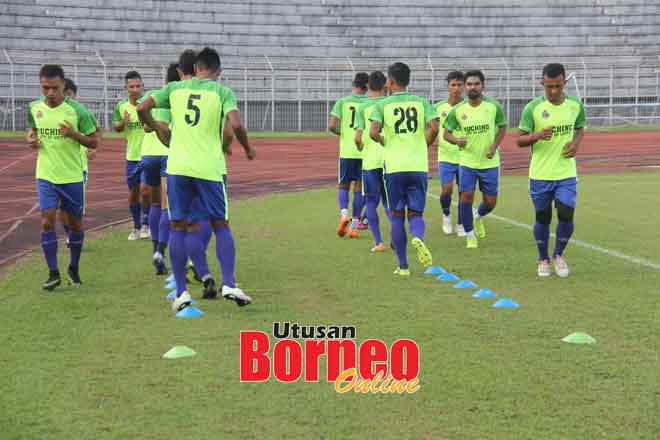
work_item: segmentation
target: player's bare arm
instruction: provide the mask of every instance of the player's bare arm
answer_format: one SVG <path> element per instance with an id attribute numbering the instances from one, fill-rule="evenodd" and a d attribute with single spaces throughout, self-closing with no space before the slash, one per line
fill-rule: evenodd
<path id="1" fill-rule="evenodd" d="M 425 134 L 426 138 L 426 142 L 429 146 L 433 144 L 435 141 L 438 135 L 439 131 L 439 120 L 437 119 L 433 119 L 428 123 L 428 128 Z"/>
<path id="2" fill-rule="evenodd" d="M 455 137 L 449 130 L 445 128 L 443 136 L 443 139 L 452 144 L 457 146 L 462 149 L 467 145 L 467 139 L 463 137 Z"/>
<path id="3" fill-rule="evenodd" d="M 494 142 L 490 146 L 488 150 L 486 155 L 488 159 L 492 159 L 501 143 L 506 133 L 506 125 L 502 125 L 498 127 Z"/>
<path id="4" fill-rule="evenodd" d="M 542 130 L 542 131 L 530 133 L 523 130 L 519 130 L 518 135 L 517 141 L 517 145 L 522 148 L 531 146 L 535 143 L 540 140 L 550 140 L 552 136 L 552 133 L 554 126 L 549 126 Z"/>
<path id="5" fill-rule="evenodd" d="M 75 130 L 71 124 L 67 121 L 64 121 L 60 126 L 60 132 L 62 136 L 69 138 L 74 140 L 80 144 L 90 149 L 96 149 L 98 146 L 100 138 L 100 133 L 97 131 L 89 135 L 85 135 Z"/>
<path id="6" fill-rule="evenodd" d="M 564 147 L 563 154 L 564 158 L 570 158 L 575 157 L 578 150 L 579 146 L 583 139 L 584 135 L 584 128 L 579 128 L 575 130 L 575 135 L 573 141 L 569 143 Z"/>
<path id="7" fill-rule="evenodd" d="M 355 133 L 355 143 L 358 150 L 358 151 L 362 151 L 364 147 L 363 138 L 362 140 L 363 134 L 363 133 L 362 129 L 357 129 Z"/>
<path id="8" fill-rule="evenodd" d="M 338 136 L 340 135 L 340 120 L 336 117 L 335 116 L 331 116 L 329 122 L 329 131 Z"/>
<path id="9" fill-rule="evenodd" d="M 256 152 L 250 145 L 246 129 L 242 125 L 239 112 L 236 110 L 229 112 L 227 116 L 235 134 L 236 138 L 244 149 L 246 156 L 249 160 L 253 160 L 256 156 Z"/>
<path id="10" fill-rule="evenodd" d="M 26 140 L 28 145 L 31 149 L 36 150 L 39 148 L 40 143 L 38 138 L 36 129 L 32 128 L 28 130 L 28 132 Z"/>
<path id="11" fill-rule="evenodd" d="M 380 134 L 381 128 L 381 123 L 378 121 L 372 121 L 371 123 L 370 132 L 369 134 L 371 139 L 376 142 L 382 145 L 384 145 L 384 139 L 382 135 Z"/>

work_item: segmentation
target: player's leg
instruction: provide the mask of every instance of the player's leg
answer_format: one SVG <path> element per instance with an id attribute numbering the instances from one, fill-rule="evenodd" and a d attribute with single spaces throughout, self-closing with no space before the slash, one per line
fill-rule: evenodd
<path id="1" fill-rule="evenodd" d="M 186 246 L 192 265 L 188 267 L 191 268 L 195 279 L 204 284 L 203 295 L 203 299 L 215 299 L 217 296 L 217 289 L 216 284 L 210 273 L 206 252 L 209 240 L 205 236 L 206 232 L 203 229 L 210 229 L 210 220 L 208 212 L 198 196 L 193 201 L 191 207 L 191 212 L 188 221 L 189 223 L 186 241 Z M 206 224 L 205 228 L 201 226 Z"/>
<path id="2" fill-rule="evenodd" d="M 140 194 L 140 169 L 138 161 L 130 161 L 126 160 L 126 181 L 128 188 L 128 198 L 129 208 L 133 221 L 133 229 L 129 235 L 127 240 L 138 240 L 141 227 L 141 206 L 139 198 Z"/>
<path id="3" fill-rule="evenodd" d="M 144 179 L 149 192 L 149 197 L 151 201 L 148 218 L 149 225 L 149 229 L 153 247 L 152 260 L 157 275 L 163 275 L 167 274 L 167 269 L 162 255 L 159 251 L 159 229 L 162 212 L 161 201 L 163 197 L 161 185 L 161 156 L 144 156 L 142 159 Z"/>
<path id="4" fill-rule="evenodd" d="M 453 190 L 454 175 L 456 174 L 458 165 L 456 164 L 445 162 L 439 162 L 439 167 L 438 171 L 441 184 L 441 188 L 440 202 L 443 214 L 443 218 L 442 229 L 444 233 L 448 235 L 453 233 L 451 214 L 450 210 Z"/>
<path id="5" fill-rule="evenodd" d="M 43 283 L 42 289 L 51 291 L 61 284 L 61 279 L 58 267 L 57 254 L 57 236 L 55 231 L 56 213 L 59 202 L 57 194 L 54 188 L 54 184 L 44 180 L 37 179 L 37 189 L 41 214 L 41 235 L 40 239 L 43 252 L 49 271 L 48 279 Z"/>
<path id="6" fill-rule="evenodd" d="M 407 257 L 407 237 L 405 229 L 405 173 L 393 173 L 385 175 L 385 180 L 387 199 L 391 214 L 391 237 L 392 243 L 395 249 L 398 261 L 398 266 L 394 273 L 395 275 L 406 276 L 410 275 Z"/>
<path id="7" fill-rule="evenodd" d="M 482 202 L 474 212 L 474 228 L 478 237 L 481 238 L 486 238 L 486 232 L 485 225 L 483 221 L 483 217 L 490 213 L 495 208 L 497 201 L 497 197 L 499 189 L 499 167 L 478 170 L 479 187 L 483 197 Z"/>
<path id="8" fill-rule="evenodd" d="M 79 265 L 84 239 L 84 232 L 82 219 L 84 211 L 84 184 L 81 182 L 56 186 L 61 202 L 62 209 L 67 212 L 69 221 L 70 231 L 69 241 L 70 257 L 70 261 L 68 269 L 68 273 L 71 283 L 75 286 L 82 284 L 79 273 Z"/>
<path id="9" fill-rule="evenodd" d="M 382 252 L 386 250 L 382 240 L 377 209 L 381 196 L 382 169 L 375 169 L 373 170 L 367 170 L 363 171 L 363 183 L 362 187 L 366 203 L 366 214 L 368 225 L 372 232 L 374 239 L 375 245 L 371 248 L 371 252 Z"/>
<path id="10" fill-rule="evenodd" d="M 466 235 L 467 248 L 477 248 L 478 246 L 477 238 L 473 226 L 473 216 L 472 207 L 474 199 L 474 194 L 476 187 L 477 175 L 474 169 L 460 165 L 459 170 L 459 210 Z"/>
<path id="11" fill-rule="evenodd" d="M 68 217 L 67 213 L 61 209 L 57 209 L 57 218 L 62 226 L 64 231 L 65 237 L 65 242 L 68 247 L 69 241 L 69 237 L 70 231 Z"/>
<path id="12" fill-rule="evenodd" d="M 406 185 L 406 205 L 408 209 L 408 217 L 410 232 L 412 236 L 411 243 L 416 251 L 418 260 L 424 267 L 428 267 L 432 265 L 432 257 L 431 253 L 424 243 L 425 225 L 423 215 L 425 208 L 426 199 L 428 184 L 428 177 L 426 172 L 411 172 L 407 173 L 408 177 Z"/>
<path id="13" fill-rule="evenodd" d="M 349 159 L 339 158 L 338 183 L 338 203 L 340 211 L 340 221 L 338 226 L 336 232 L 339 237 L 345 236 L 351 219 L 350 218 L 348 209 L 349 199 L 350 180 L 349 177 Z"/>
<path id="14" fill-rule="evenodd" d="M 160 258 L 164 259 L 165 252 L 169 241 L 169 233 L 170 223 L 167 196 L 167 176 L 165 171 L 167 158 L 165 156 L 163 159 L 164 164 L 161 169 L 161 214 L 158 229 L 158 244 L 157 253 Z"/>
<path id="15" fill-rule="evenodd" d="M 196 195 L 196 191 L 191 178 L 186 176 L 170 175 L 167 178 L 167 189 L 170 218 L 170 260 L 176 284 L 177 297 L 172 304 L 173 310 L 178 311 L 188 306 L 192 300 L 187 290 L 186 275 L 186 261 L 188 257 L 185 244 L 186 237 L 187 233 L 186 228 L 192 200 Z"/>
<path id="16" fill-rule="evenodd" d="M 349 159 L 349 178 L 353 185 L 353 194 L 352 215 L 351 224 L 349 232 L 349 238 L 358 238 L 359 236 L 358 229 L 362 212 L 364 205 L 364 198 L 362 192 L 362 159 Z"/>
<path id="17" fill-rule="evenodd" d="M 251 303 L 252 299 L 236 286 L 234 275 L 235 271 L 235 262 L 236 254 L 235 243 L 229 225 L 229 218 L 228 199 L 224 182 L 215 182 L 196 178 L 196 182 L 202 204 L 208 212 L 211 219 L 211 223 L 216 236 L 216 255 L 221 266 L 222 278 L 222 294 L 223 298 L 234 301 L 240 306 L 244 306 Z"/>
<path id="18" fill-rule="evenodd" d="M 548 277 L 551 275 L 550 270 L 550 261 L 548 253 L 550 232 L 550 226 L 552 219 L 552 207 L 551 203 L 554 196 L 554 183 L 550 181 L 538 180 L 530 179 L 530 195 L 535 211 L 535 222 L 533 232 L 534 238 L 536 242 L 539 255 L 537 265 L 537 273 L 539 277 Z"/>
<path id="19" fill-rule="evenodd" d="M 145 173 L 142 170 L 140 173 L 140 186 L 141 216 L 141 226 L 140 235 L 139 235 L 141 239 L 149 239 L 151 236 L 149 225 L 149 216 L 150 208 L 152 201 L 151 196 L 151 192 L 148 185 L 146 183 Z"/>
<path id="20" fill-rule="evenodd" d="M 574 213 L 576 205 L 577 191 L 577 179 L 571 178 L 558 181 L 555 193 L 555 204 L 557 211 L 558 222 L 556 232 L 555 248 L 553 254 L 554 265 L 556 274 L 561 277 L 567 277 L 570 273 L 569 267 L 563 257 L 563 253 L 571 237 L 574 230 Z"/>
<path id="21" fill-rule="evenodd" d="M 465 230 L 463 225 L 461 209 L 457 209 L 457 216 L 456 233 L 458 237 L 462 237 L 466 236 Z M 455 170 L 455 184 L 458 189 L 459 187 L 459 168 L 457 163 Z M 459 201 L 460 199 L 460 192 L 459 194 Z"/>

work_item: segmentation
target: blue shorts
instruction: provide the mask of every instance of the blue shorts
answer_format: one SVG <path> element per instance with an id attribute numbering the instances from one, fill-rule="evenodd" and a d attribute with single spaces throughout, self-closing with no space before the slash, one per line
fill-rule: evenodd
<path id="1" fill-rule="evenodd" d="M 189 221 L 194 208 L 193 203 L 197 197 L 201 206 L 196 207 L 200 212 L 204 209 L 208 215 L 208 220 L 228 220 L 228 216 L 226 186 L 223 182 L 219 182 L 186 176 L 174 175 L 167 175 L 167 189 L 168 203 L 170 219 L 174 221 L 184 220 Z"/>
<path id="2" fill-rule="evenodd" d="M 49 181 L 41 179 L 37 179 L 37 187 L 39 202 L 39 206 L 41 211 L 59 208 L 71 215 L 78 218 L 82 218 L 84 211 L 84 185 L 82 181 L 80 182 L 64 184 L 55 184 Z"/>
<path id="3" fill-rule="evenodd" d="M 188 224 L 197 224 L 203 221 L 210 221 L 210 216 L 209 211 L 205 208 L 201 201 L 199 197 L 195 197 L 192 202 L 189 215 L 188 216 Z M 227 175 L 223 175 L 223 180 L 226 191 L 227 185 Z"/>
<path id="4" fill-rule="evenodd" d="M 438 172 L 439 178 L 442 184 L 452 183 L 455 179 L 457 184 L 459 181 L 459 165 L 454 163 L 444 162 L 438 162 Z"/>
<path id="5" fill-rule="evenodd" d="M 362 159 L 339 158 L 339 172 L 338 181 L 340 184 L 344 184 L 349 183 L 353 181 L 362 181 Z"/>
<path id="6" fill-rule="evenodd" d="M 143 156 L 141 160 L 144 178 L 144 182 L 148 185 L 154 187 L 160 186 L 161 182 L 161 177 L 166 177 L 167 156 Z"/>
<path id="7" fill-rule="evenodd" d="M 577 188 L 577 178 L 574 177 L 555 181 L 530 179 L 530 195 L 536 212 L 542 211 L 548 208 L 553 200 L 558 201 L 572 208 L 576 208 Z"/>
<path id="8" fill-rule="evenodd" d="M 144 178 L 145 178 L 143 171 L 143 165 L 141 161 L 132 161 L 126 160 L 126 182 L 129 190 L 140 184 L 141 182 L 145 182 Z"/>
<path id="9" fill-rule="evenodd" d="M 496 167 L 484 169 L 476 169 L 464 166 L 459 166 L 459 192 L 471 192 L 475 190 L 477 181 L 479 182 L 479 189 L 484 195 L 491 196 L 497 196 L 499 189 L 499 179 L 500 171 L 499 167 Z"/>
<path id="10" fill-rule="evenodd" d="M 426 172 L 399 172 L 385 175 L 386 190 L 388 206 L 393 211 L 413 210 L 422 213 L 425 208 L 426 196 L 428 185 L 428 176 Z"/>

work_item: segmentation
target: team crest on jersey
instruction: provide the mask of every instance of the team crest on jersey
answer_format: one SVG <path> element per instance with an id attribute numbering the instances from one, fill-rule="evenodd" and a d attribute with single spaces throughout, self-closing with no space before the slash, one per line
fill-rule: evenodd
<path id="1" fill-rule="evenodd" d="M 37 110 L 36 117 L 37 118 L 39 119 L 43 117 L 43 113 L 40 109 L 38 112 Z"/>
<path id="2" fill-rule="evenodd" d="M 465 120 L 469 119 L 468 118 L 467 114 L 463 114 L 461 117 L 461 119 L 465 121 Z"/>
<path id="3" fill-rule="evenodd" d="M 550 115 L 548 111 L 546 110 L 545 109 L 542 113 L 542 118 L 546 119 L 550 117 Z"/>
<path id="4" fill-rule="evenodd" d="M 445 118 L 447 117 L 448 113 L 445 111 L 444 110 L 441 114 L 442 117 Z"/>

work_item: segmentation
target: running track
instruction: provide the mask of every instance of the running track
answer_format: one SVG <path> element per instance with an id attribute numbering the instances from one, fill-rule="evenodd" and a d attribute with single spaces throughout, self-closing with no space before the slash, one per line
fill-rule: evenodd
<path id="1" fill-rule="evenodd" d="M 246 160 L 239 145 L 233 144 L 234 155 L 229 160 L 229 193 L 231 198 L 240 198 L 326 186 L 336 181 L 337 167 L 337 140 L 333 138 L 303 139 L 254 140 L 253 144 L 257 152 L 257 159 L 251 163 Z M 26 145 L 22 138 L 0 140 L 0 267 L 9 265 L 39 245 L 39 216 L 34 177 L 35 155 Z M 587 133 L 579 155 L 579 169 L 582 173 L 597 172 L 659 171 L 660 167 L 660 133 L 641 132 L 637 133 Z M 95 160 L 90 161 L 90 179 L 87 191 L 85 226 L 86 230 L 97 229 L 126 220 L 128 216 L 127 193 L 124 177 L 124 149 L 122 140 L 104 140 Z M 502 151 L 503 175 L 523 175 L 527 173 L 528 151 L 516 147 L 513 138 L 506 136 Z M 431 148 L 431 162 L 435 176 L 435 148 Z M 61 228 L 57 232 L 61 239 Z"/>

